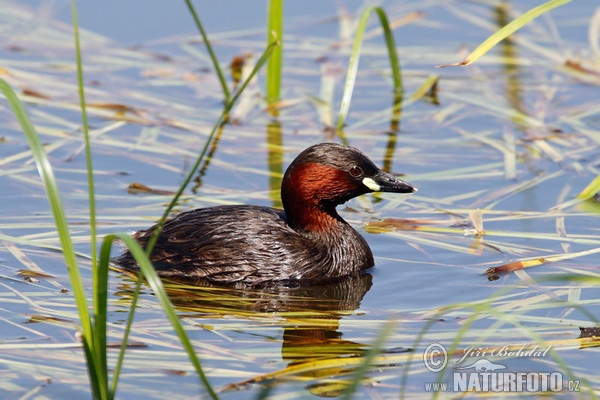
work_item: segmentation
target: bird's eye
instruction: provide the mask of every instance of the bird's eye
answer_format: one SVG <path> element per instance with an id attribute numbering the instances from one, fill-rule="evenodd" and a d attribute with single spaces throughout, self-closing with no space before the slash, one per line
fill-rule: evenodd
<path id="1" fill-rule="evenodd" d="M 349 171 L 349 173 L 352 177 L 357 178 L 363 175 L 363 169 L 358 166 L 353 166 Z"/>

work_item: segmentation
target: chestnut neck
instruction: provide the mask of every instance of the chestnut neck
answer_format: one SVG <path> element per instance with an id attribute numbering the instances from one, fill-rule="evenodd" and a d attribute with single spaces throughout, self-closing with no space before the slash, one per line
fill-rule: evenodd
<path id="1" fill-rule="evenodd" d="M 281 193 L 282 201 L 288 224 L 295 230 L 308 233 L 325 233 L 338 230 L 348 224 L 338 215 L 335 207 L 353 196 L 349 195 L 348 190 L 344 185 L 346 181 L 345 172 L 333 167 L 317 163 L 306 163 L 294 167 L 291 171 L 287 171 L 282 184 Z"/>

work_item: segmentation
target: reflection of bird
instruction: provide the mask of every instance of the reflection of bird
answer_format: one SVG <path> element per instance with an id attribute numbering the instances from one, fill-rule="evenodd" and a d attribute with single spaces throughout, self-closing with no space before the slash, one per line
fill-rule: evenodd
<path id="1" fill-rule="evenodd" d="M 259 323 L 263 318 L 269 328 L 279 325 L 283 331 L 281 337 L 281 357 L 288 365 L 276 372 L 283 379 L 292 375 L 301 376 L 307 381 L 307 390 L 316 395 L 322 396 L 336 390 L 340 390 L 340 381 L 333 379 L 345 376 L 353 371 L 345 362 L 342 366 L 330 367 L 339 359 L 345 359 L 362 355 L 369 347 L 365 344 L 343 339 L 343 332 L 339 330 L 339 323 L 342 318 L 358 308 L 363 298 L 372 285 L 372 277 L 369 273 L 348 277 L 329 284 L 292 287 L 274 285 L 256 290 L 249 288 L 238 289 L 219 286 L 193 286 L 165 281 L 165 287 L 172 303 L 186 319 L 204 319 L 247 320 L 250 325 Z M 259 375 L 245 381 L 237 382 L 225 386 L 222 390 L 232 390 L 239 389 L 250 383 L 272 384 L 271 380 Z M 306 372 L 293 372 L 294 367 L 304 364 L 309 366 L 324 360 L 331 360 L 322 367 L 309 368 Z M 124 298 L 130 297 L 131 291 L 126 282 L 119 293 Z M 271 335 L 268 342 L 274 339 Z M 209 325 L 217 325 L 214 321 Z M 255 330 L 249 330 L 253 335 Z M 337 386 L 331 382 L 338 382 Z"/>
<path id="2" fill-rule="evenodd" d="M 468 366 L 462 367 L 456 369 L 468 369 L 473 368 L 478 372 L 492 372 L 501 369 L 506 369 L 506 366 L 499 364 L 497 364 L 493 363 L 486 359 L 481 359 Z"/>
<path id="3" fill-rule="evenodd" d="M 336 282 L 319 285 L 299 285 L 294 287 L 276 282 L 258 289 L 246 288 L 234 288 L 226 286 L 217 286 L 204 282 L 200 285 L 191 286 L 175 281 L 166 280 L 164 284 L 171 301 L 178 309 L 193 317 L 197 312 L 200 317 L 208 316 L 229 317 L 258 317 L 265 316 L 271 320 L 274 312 L 280 314 L 285 318 L 289 314 L 306 316 L 306 319 L 299 317 L 311 327 L 324 327 L 324 329 L 337 329 L 337 323 L 323 324 L 323 319 L 333 323 L 349 312 L 359 308 L 361 301 L 372 285 L 372 276 L 366 273 L 356 276 L 344 278 Z M 128 292 L 124 291 L 119 293 L 126 297 Z M 289 324 L 293 326 L 298 324 Z"/>
<path id="4" fill-rule="evenodd" d="M 300 326 L 286 326 L 283 334 L 282 357 L 292 365 L 304 362 L 316 358 L 358 355 L 367 347 L 366 345 L 342 339 L 343 333 L 338 331 L 340 319 L 344 312 L 352 311 L 358 308 L 364 296 L 372 285 L 372 278 L 370 274 L 364 274 L 360 276 L 347 278 L 332 284 L 314 286 L 294 290 L 294 296 L 298 298 L 304 298 L 307 308 L 298 311 L 306 311 L 313 310 L 313 315 Z M 307 300 L 313 298 L 312 304 L 307 304 Z"/>
<path id="5" fill-rule="evenodd" d="M 235 284 L 240 286 L 259 285 L 275 281 L 299 282 L 304 281 L 321 283 L 335 280 L 345 276 L 356 275 L 374 264 L 372 252 L 363 237 L 336 213 L 336 206 L 365 193 L 378 192 L 412 193 L 416 189 L 409 184 L 382 171 L 358 149 L 333 143 L 321 143 L 304 150 L 289 166 L 283 178 L 281 192 L 284 211 L 271 208 L 250 205 L 220 206 L 194 210 L 182 213 L 166 223 L 153 249 L 151 259 L 158 273 L 165 277 Z M 114 260 L 123 267 L 134 270 L 138 268 L 131 253 L 127 252 Z M 134 236 L 144 247 L 152 236 L 156 225 L 147 230 L 137 232 Z"/>

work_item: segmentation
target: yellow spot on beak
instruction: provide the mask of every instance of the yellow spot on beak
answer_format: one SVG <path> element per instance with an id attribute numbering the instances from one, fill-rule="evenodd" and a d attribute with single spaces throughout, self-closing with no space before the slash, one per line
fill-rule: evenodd
<path id="1" fill-rule="evenodd" d="M 372 178 L 367 177 L 362 180 L 362 183 L 371 190 L 376 192 L 379 191 L 380 191 L 381 187 L 378 183 L 373 180 Z"/>

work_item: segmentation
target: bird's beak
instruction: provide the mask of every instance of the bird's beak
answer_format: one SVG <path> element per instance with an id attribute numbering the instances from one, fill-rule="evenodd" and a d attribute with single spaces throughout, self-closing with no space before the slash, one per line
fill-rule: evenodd
<path id="1" fill-rule="evenodd" d="M 369 177 L 365 177 L 362 181 L 363 184 L 373 192 L 383 192 L 406 193 L 412 193 L 418 190 L 410 184 L 387 173 L 380 170 L 376 175 Z"/>

